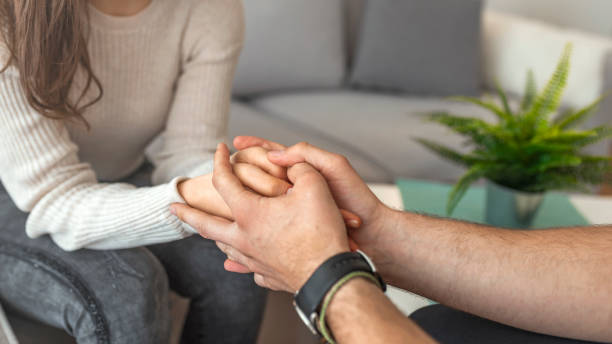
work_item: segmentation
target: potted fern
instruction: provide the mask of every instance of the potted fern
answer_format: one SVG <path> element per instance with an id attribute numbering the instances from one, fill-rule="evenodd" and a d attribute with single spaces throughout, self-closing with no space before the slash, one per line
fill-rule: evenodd
<path id="1" fill-rule="evenodd" d="M 572 45 L 567 44 L 554 73 L 544 88 L 538 93 L 532 71 L 528 71 L 525 93 L 520 106 L 513 110 L 510 106 L 505 92 L 497 85 L 497 91 L 501 104 L 470 97 L 453 97 L 454 100 L 472 103 L 491 111 L 497 117 L 497 123 L 492 123 L 476 118 L 458 116 L 442 112 L 429 114 L 427 119 L 445 126 L 467 138 L 467 145 L 471 147 L 471 152 L 464 154 L 451 148 L 426 139 L 416 139 L 424 146 L 445 158 L 465 166 L 469 169 L 449 193 L 446 212 L 450 215 L 471 184 L 481 178 L 488 179 L 486 220 L 489 224 L 518 228 L 528 228 L 541 202 L 543 193 L 550 190 L 588 190 L 590 186 L 601 184 L 609 177 L 611 157 L 583 154 L 583 148 L 612 136 L 612 127 L 601 126 L 586 130 L 575 129 L 592 115 L 603 98 L 599 98 L 580 110 L 557 113 L 568 77 Z"/>

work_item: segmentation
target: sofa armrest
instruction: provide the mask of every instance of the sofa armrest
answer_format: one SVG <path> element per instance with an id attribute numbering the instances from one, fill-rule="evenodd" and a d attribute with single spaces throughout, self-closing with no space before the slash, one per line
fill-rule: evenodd
<path id="1" fill-rule="evenodd" d="M 560 27 L 515 15 L 488 10 L 483 14 L 483 35 L 482 46 L 484 83 L 487 88 L 493 89 L 496 79 L 508 91 L 516 95 L 523 95 L 527 69 L 532 69 L 540 87 L 546 82 L 554 70 L 566 42 L 572 42 L 574 46 L 571 69 L 567 88 L 564 95 L 564 106 L 581 107 L 587 105 L 602 94 L 612 76 L 607 70 L 612 47 L 612 39 L 605 36 Z"/>

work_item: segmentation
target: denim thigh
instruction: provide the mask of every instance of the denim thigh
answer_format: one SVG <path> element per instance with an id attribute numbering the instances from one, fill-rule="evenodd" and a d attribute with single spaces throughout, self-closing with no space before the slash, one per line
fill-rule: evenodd
<path id="1" fill-rule="evenodd" d="M 198 236 L 191 237 L 170 243 L 149 246 L 148 248 L 163 264 L 168 275 L 171 289 L 191 300 L 182 336 L 182 342 L 191 344 L 202 343 L 231 344 L 256 343 L 259 327 L 262 320 L 266 297 L 266 291 L 254 283 L 252 274 L 238 274 L 225 271 L 223 265 L 226 256 L 217 248 L 214 242 Z"/>
<path id="2" fill-rule="evenodd" d="M 144 248 L 108 251 L 99 251 L 83 249 L 73 252 L 65 252 L 52 242 L 48 235 L 32 240 L 25 235 L 25 223 L 27 215 L 17 209 L 4 190 L 0 186 L 0 301 L 8 308 L 25 316 L 52 326 L 64 329 L 80 343 L 167 343 L 170 325 L 168 305 L 168 283 L 165 271 L 157 258 Z"/>

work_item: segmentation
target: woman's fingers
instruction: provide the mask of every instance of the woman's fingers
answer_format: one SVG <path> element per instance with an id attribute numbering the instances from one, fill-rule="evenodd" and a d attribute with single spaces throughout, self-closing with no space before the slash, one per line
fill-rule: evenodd
<path id="1" fill-rule="evenodd" d="M 224 268 L 226 271 L 243 274 L 247 274 L 252 272 L 245 266 L 228 258 L 228 259 L 225 260 L 224 264 Z"/>
<path id="2" fill-rule="evenodd" d="M 213 240 L 220 240 L 231 243 L 236 234 L 231 222 L 219 217 L 208 214 L 197 209 L 192 208 L 188 205 L 177 203 L 173 203 L 170 208 L 171 212 L 183 222 L 188 224 L 197 231 L 205 238 Z"/>
<path id="3" fill-rule="evenodd" d="M 246 270 L 248 273 L 252 271 L 248 268 L 249 264 L 250 258 L 245 255 L 238 250 L 233 247 L 222 242 L 216 241 L 216 245 L 227 257 L 232 263 L 230 264 L 230 268 L 238 269 L 242 271 L 242 270 Z M 224 263 L 224 267 L 228 268 Z M 233 272 L 239 272 L 238 270 Z"/>
<path id="4" fill-rule="evenodd" d="M 232 157 L 232 163 L 245 163 L 257 166 L 264 171 L 273 176 L 282 179 L 287 179 L 286 168 L 277 165 L 272 163 L 268 159 L 267 154 L 267 150 L 261 147 L 256 146 L 242 150 L 236 153 Z"/>
<path id="5" fill-rule="evenodd" d="M 238 150 L 242 150 L 251 147 L 258 146 L 266 149 L 267 150 L 282 150 L 286 148 L 284 145 L 274 142 L 257 137 L 253 136 L 236 136 L 233 141 L 234 147 Z"/>
<path id="6" fill-rule="evenodd" d="M 261 287 L 275 291 L 286 291 L 291 293 L 295 293 L 296 291 L 291 290 L 287 285 L 275 279 L 268 276 L 265 276 L 261 274 L 255 273 L 254 276 L 254 280 L 257 285 Z"/>
<path id="7" fill-rule="evenodd" d="M 362 225 L 362 221 L 360 217 L 353 213 L 347 210 L 341 209 L 340 210 L 340 211 L 344 219 L 344 221 L 347 226 L 347 227 L 355 229 L 358 228 Z"/>
<path id="8" fill-rule="evenodd" d="M 234 174 L 239 178 L 243 185 L 264 196 L 269 197 L 275 197 L 286 193 L 291 188 L 291 184 L 281 179 L 272 176 L 256 166 L 250 164 L 240 163 L 236 163 L 233 167 Z"/>

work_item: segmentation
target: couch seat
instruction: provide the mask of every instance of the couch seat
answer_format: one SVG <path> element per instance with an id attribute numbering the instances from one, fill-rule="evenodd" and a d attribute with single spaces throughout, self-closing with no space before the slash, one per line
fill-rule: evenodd
<path id="1" fill-rule="evenodd" d="M 409 97 L 345 90 L 325 91 L 277 94 L 258 98 L 248 102 L 233 102 L 231 112 L 230 135 L 248 134 L 264 137 L 286 144 L 307 141 L 324 148 L 347 156 L 361 176 L 368 182 L 393 182 L 397 177 L 416 178 L 444 181 L 453 181 L 464 172 L 463 168 L 443 160 L 425 149 L 412 139 L 419 137 L 432 139 L 463 150 L 461 138 L 438 125 L 424 121 L 422 114 L 434 111 L 447 111 L 466 116 L 471 115 L 486 119 L 492 119 L 492 115 L 475 106 L 433 97 Z"/>

